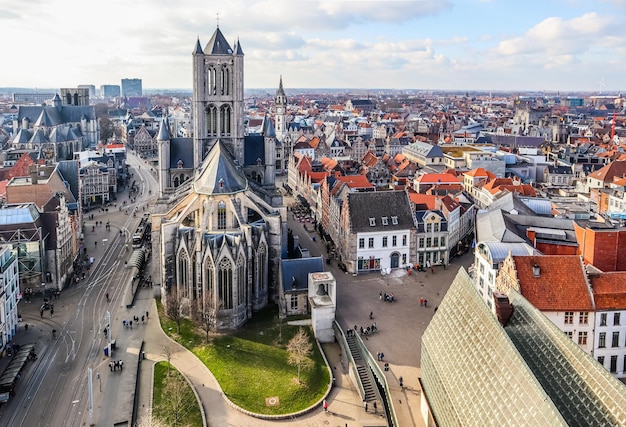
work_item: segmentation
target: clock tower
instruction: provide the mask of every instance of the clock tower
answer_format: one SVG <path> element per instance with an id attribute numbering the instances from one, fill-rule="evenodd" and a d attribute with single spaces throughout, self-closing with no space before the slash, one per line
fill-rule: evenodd
<path id="1" fill-rule="evenodd" d="M 286 110 L 287 104 L 287 98 L 283 88 L 282 77 L 281 75 L 279 86 L 274 100 L 275 104 L 275 128 L 276 136 L 280 141 L 287 134 L 286 130 L 287 124 L 287 114 Z"/>

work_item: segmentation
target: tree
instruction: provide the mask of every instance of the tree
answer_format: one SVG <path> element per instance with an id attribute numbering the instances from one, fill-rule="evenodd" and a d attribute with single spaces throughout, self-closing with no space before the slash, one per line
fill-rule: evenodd
<path id="1" fill-rule="evenodd" d="M 167 374 L 169 377 L 170 371 L 171 359 L 174 352 L 174 348 L 171 345 L 167 344 L 163 344 L 161 348 L 161 355 L 166 358 L 168 364 L 167 367 L 168 369 Z"/>
<path id="2" fill-rule="evenodd" d="M 106 118 L 99 118 L 100 137 L 101 141 L 106 143 L 110 138 L 114 136 L 115 132 L 114 125 L 110 119 Z"/>
<path id="3" fill-rule="evenodd" d="M 196 303 L 194 316 L 199 323 L 201 328 L 206 334 L 206 341 L 209 342 L 209 334 L 211 330 L 216 330 L 217 322 L 220 313 L 224 306 L 223 301 L 216 299 L 213 292 L 205 292 L 203 298 Z"/>
<path id="4" fill-rule="evenodd" d="M 167 315 L 172 321 L 176 322 L 177 326 L 177 333 L 180 334 L 180 328 L 181 322 L 183 318 L 183 299 L 180 297 L 176 287 L 172 287 L 169 293 L 167 303 Z"/>
<path id="5" fill-rule="evenodd" d="M 313 362 L 310 358 L 312 351 L 312 344 L 309 339 L 308 335 L 303 328 L 299 328 L 298 332 L 294 336 L 287 344 L 288 360 L 289 365 L 293 366 L 297 366 L 298 372 L 298 378 L 297 376 L 298 383 L 301 383 L 300 376 L 302 369 L 306 369 L 313 366 Z"/>
<path id="6" fill-rule="evenodd" d="M 159 413 L 157 417 L 167 425 L 175 427 L 181 425 L 185 416 L 193 410 L 196 400 L 192 390 L 187 382 L 178 371 L 172 371 L 172 375 L 166 376 L 166 383 L 163 389 L 161 403 Z"/>
<path id="7" fill-rule="evenodd" d="M 137 427 L 167 427 L 167 424 L 163 421 L 159 419 L 155 416 L 153 414 L 149 414 L 142 417 L 139 421 L 137 425 Z"/>

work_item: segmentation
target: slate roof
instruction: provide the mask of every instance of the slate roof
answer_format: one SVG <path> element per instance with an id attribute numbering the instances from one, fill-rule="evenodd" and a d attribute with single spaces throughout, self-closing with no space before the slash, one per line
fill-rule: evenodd
<path id="1" fill-rule="evenodd" d="M 506 327 L 502 327 L 477 294 L 469 276 L 462 268 L 454 280 L 422 338 L 422 381 L 424 392 L 438 425 L 461 425 L 465 426 L 504 425 L 530 425 L 544 426 L 573 425 L 595 426 L 622 425 L 626 424 L 626 387 L 568 337 L 518 292 L 510 291 L 509 295 L 514 311 Z"/>
<path id="2" fill-rule="evenodd" d="M 89 120 L 95 119 L 95 114 L 93 106 L 80 106 L 64 105 L 59 109 L 54 106 L 20 106 L 18 110 L 18 120 L 20 124 L 23 118 L 28 118 L 32 123 L 41 121 L 46 126 L 55 126 L 66 123 L 79 123 L 83 115 Z"/>
<path id="3" fill-rule="evenodd" d="M 207 44 L 204 49 L 204 54 L 217 55 L 233 55 L 233 50 L 227 41 L 218 27 L 213 34 L 211 38 Z"/>
<path id="4" fill-rule="evenodd" d="M 265 151 L 264 147 L 265 141 L 263 136 L 259 134 L 255 134 L 251 135 L 246 135 L 244 138 L 244 165 L 256 165 L 259 158 L 262 164 L 266 163 L 265 162 Z"/>
<path id="5" fill-rule="evenodd" d="M 347 196 L 349 210 L 351 229 L 352 233 L 365 232 L 389 231 L 410 229 L 414 227 L 408 197 L 404 191 L 369 191 L 350 193 Z M 374 226 L 370 225 L 370 217 L 375 219 Z M 383 225 L 383 217 L 387 217 L 387 225 Z M 397 224 L 393 224 L 392 217 L 397 217 Z"/>
<path id="6" fill-rule="evenodd" d="M 183 163 L 183 168 L 193 168 L 193 138 L 170 138 L 170 167 L 175 167 L 180 159 Z"/>
<path id="7" fill-rule="evenodd" d="M 57 164 L 57 169 L 68 186 L 75 199 L 75 200 L 79 200 L 79 183 L 78 166 L 79 162 L 76 160 L 67 160 L 61 161 Z"/>
<path id="8" fill-rule="evenodd" d="M 212 147 L 204 161 L 203 167 L 198 178 L 194 180 L 193 185 L 194 192 L 207 195 L 216 194 L 231 194 L 244 191 L 248 188 L 248 182 L 242 172 L 237 168 L 231 155 L 223 144 L 219 139 Z"/>
<path id="9" fill-rule="evenodd" d="M 322 256 L 319 257 L 315 257 L 292 259 L 283 259 L 281 262 L 281 270 L 283 289 L 286 293 L 294 290 L 294 283 L 296 290 L 308 290 L 308 274 L 315 272 L 324 272 L 324 264 Z"/>
<path id="10" fill-rule="evenodd" d="M 533 306 L 542 311 L 594 311 L 594 305 L 590 288 L 586 280 L 586 276 L 581 259 L 578 255 L 540 255 L 536 256 L 513 256 L 516 272 L 520 287 L 520 292 Z M 533 266 L 538 266 L 540 272 L 538 277 L 534 277 Z"/>

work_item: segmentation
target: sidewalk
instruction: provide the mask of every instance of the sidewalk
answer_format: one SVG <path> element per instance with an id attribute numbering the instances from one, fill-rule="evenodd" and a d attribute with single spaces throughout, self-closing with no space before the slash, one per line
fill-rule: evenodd
<path id="1" fill-rule="evenodd" d="M 340 360 L 340 347 L 336 344 L 327 344 L 323 347 L 336 379 L 335 385 L 328 396 L 329 412 L 325 414 L 321 405 L 310 412 L 296 419 L 278 420 L 264 420 L 247 415 L 231 406 L 223 397 L 220 387 L 204 364 L 191 353 L 165 335 L 157 319 L 156 304 L 153 299 L 150 305 L 150 320 L 147 325 L 145 345 L 146 360 L 142 362 L 140 367 L 139 388 L 138 421 L 149 414 L 152 402 L 152 375 L 154 363 L 166 359 L 162 354 L 162 346 L 166 344 L 175 348 L 170 362 L 187 377 L 198 394 L 210 426 L 269 426 L 278 424 L 313 427 L 332 426 L 384 426 L 387 422 L 381 417 L 365 412 L 360 398 Z"/>

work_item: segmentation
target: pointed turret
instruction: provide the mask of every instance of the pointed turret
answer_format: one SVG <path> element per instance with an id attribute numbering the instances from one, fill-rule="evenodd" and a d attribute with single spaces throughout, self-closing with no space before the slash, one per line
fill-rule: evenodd
<path id="1" fill-rule="evenodd" d="M 233 55 L 233 50 L 227 41 L 218 27 L 204 49 L 204 53 L 212 55 Z"/>
<path id="2" fill-rule="evenodd" d="M 165 119 L 162 119 L 160 125 L 159 130 L 157 136 L 157 141 L 168 141 L 170 140 L 170 136 L 169 132 L 167 128 L 167 123 Z"/>
<path id="3" fill-rule="evenodd" d="M 239 39 L 237 39 L 235 46 L 235 54 L 238 55 L 244 55 Z"/>
<path id="4" fill-rule="evenodd" d="M 274 126 L 267 114 L 264 117 L 262 125 L 262 133 L 265 138 L 274 138 L 276 135 Z"/>
<path id="5" fill-rule="evenodd" d="M 193 53 L 195 55 L 203 54 L 204 53 L 201 47 L 200 41 L 198 36 L 196 45 L 194 50 Z"/>
<path id="6" fill-rule="evenodd" d="M 53 101 L 53 106 L 59 111 L 61 111 L 62 107 L 62 100 L 58 93 L 56 93 L 52 101 Z"/>

